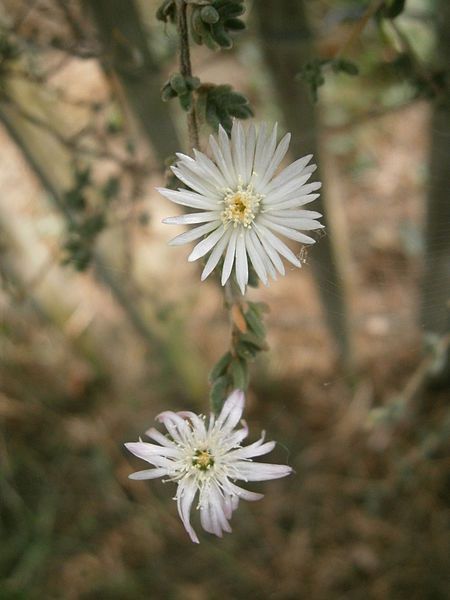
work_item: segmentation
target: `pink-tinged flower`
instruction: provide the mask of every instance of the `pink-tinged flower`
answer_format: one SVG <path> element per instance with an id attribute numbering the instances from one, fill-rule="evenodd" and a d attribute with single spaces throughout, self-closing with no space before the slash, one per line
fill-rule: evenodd
<path id="1" fill-rule="evenodd" d="M 236 279 L 243 294 L 248 282 L 248 260 L 262 282 L 267 285 L 269 276 L 276 280 L 276 273 L 286 274 L 281 256 L 300 268 L 301 261 L 281 239 L 280 235 L 303 244 L 313 244 L 315 239 L 301 232 L 316 230 L 324 227 L 317 220 L 322 214 L 302 208 L 320 195 L 316 192 L 321 186 L 320 182 L 307 183 L 317 165 L 308 165 L 313 155 L 302 157 L 276 175 L 278 169 L 288 149 L 291 134 L 286 134 L 277 145 L 277 126 L 270 128 L 263 122 L 257 131 L 253 124 L 245 131 L 240 121 L 234 120 L 230 140 L 223 128 L 219 128 L 218 137 L 210 136 L 210 153 L 212 158 L 194 149 L 194 158 L 178 153 L 178 162 L 172 167 L 173 173 L 190 189 L 173 190 L 159 187 L 159 192 L 174 203 L 194 208 L 197 212 L 164 219 L 166 224 L 194 224 L 194 228 L 175 237 L 169 244 L 180 245 L 199 240 L 187 260 L 194 261 L 209 254 L 201 276 L 203 281 L 223 259 L 221 282 L 225 285 L 234 268 Z"/>
<path id="2" fill-rule="evenodd" d="M 237 485 L 235 481 L 259 481 L 282 478 L 292 473 L 291 466 L 253 462 L 252 458 L 269 453 L 275 447 L 275 441 L 265 442 L 263 433 L 259 440 L 247 446 L 241 446 L 241 442 L 248 436 L 248 428 L 243 420 L 241 428 L 236 429 L 243 412 L 245 399 L 243 391 L 236 390 L 226 400 L 218 417 L 211 415 L 207 424 L 205 417 L 191 412 L 178 412 L 166 411 L 157 416 L 157 420 L 164 424 L 169 434 L 164 435 L 152 427 L 145 434 L 158 444 L 140 442 L 124 444 L 129 451 L 151 464 L 153 468 L 133 473 L 129 477 L 136 480 L 151 479 L 165 476 L 178 484 L 176 498 L 179 514 L 185 528 L 194 543 L 200 542 L 190 522 L 190 514 L 193 503 L 200 512 L 200 521 L 204 530 L 222 538 L 222 531 L 231 532 L 229 521 L 234 510 L 238 507 L 239 499 L 254 501 L 263 498 L 262 494 L 246 490 Z"/>

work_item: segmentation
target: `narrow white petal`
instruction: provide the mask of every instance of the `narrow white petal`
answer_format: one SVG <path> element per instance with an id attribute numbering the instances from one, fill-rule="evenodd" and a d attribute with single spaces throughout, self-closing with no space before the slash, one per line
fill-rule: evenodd
<path id="1" fill-rule="evenodd" d="M 260 241 L 261 244 L 275 267 L 281 275 L 285 275 L 285 269 L 280 257 L 278 253 L 274 248 L 267 238 L 267 237 L 262 240 L 259 238 L 260 233 L 256 227 L 252 229 L 254 229 L 255 233 Z"/>
<path id="2" fill-rule="evenodd" d="M 179 166 L 172 166 L 171 169 L 178 179 L 197 192 L 204 196 L 216 201 L 220 199 L 220 193 L 203 178 L 187 170 L 187 168 L 181 165 Z"/>
<path id="3" fill-rule="evenodd" d="M 248 267 L 246 247 L 245 240 L 245 231 L 241 231 L 237 238 L 236 247 L 236 278 L 242 294 L 245 294 L 245 290 L 248 280 Z"/>
<path id="4" fill-rule="evenodd" d="M 205 238 L 196 245 L 191 253 L 188 258 L 188 262 L 192 262 L 200 258 L 209 252 L 219 241 L 225 233 L 225 229 L 222 223 L 218 228 Z"/>
<path id="5" fill-rule="evenodd" d="M 305 184 L 312 175 L 306 174 L 297 179 L 293 179 L 275 190 L 267 194 L 264 202 L 265 206 L 274 205 L 278 203 L 286 201 L 295 195 L 299 196 L 307 194 L 320 188 L 321 186 L 320 182 L 314 182 L 309 184 Z"/>
<path id="6" fill-rule="evenodd" d="M 233 170 L 230 168 L 233 166 L 228 163 L 220 147 L 215 138 L 211 135 L 209 139 L 209 144 L 215 160 L 227 184 L 227 188 L 235 184 L 235 178 Z"/>
<path id="7" fill-rule="evenodd" d="M 256 128 L 252 122 L 247 132 L 246 147 L 246 158 L 245 171 L 243 175 L 244 179 L 244 184 L 248 184 L 250 180 L 253 170 L 255 150 L 256 136 Z"/>
<path id="8" fill-rule="evenodd" d="M 250 458 L 263 455 L 268 453 L 272 451 L 276 444 L 276 442 L 272 441 L 261 443 L 261 439 L 257 441 L 259 442 L 255 442 L 251 445 L 234 450 L 230 453 L 233 457 L 237 459 Z"/>
<path id="9" fill-rule="evenodd" d="M 243 419 L 241 421 L 243 428 L 234 432 L 231 432 L 227 439 L 223 443 L 223 448 L 225 452 L 233 448 L 238 447 L 243 440 L 248 436 L 248 428 L 246 423 Z"/>
<path id="10" fill-rule="evenodd" d="M 231 274 L 234 261 L 235 257 L 236 246 L 238 234 L 238 228 L 232 230 L 230 239 L 225 256 L 222 272 L 221 282 L 222 286 L 227 282 Z"/>
<path id="11" fill-rule="evenodd" d="M 246 155 L 245 157 L 246 152 L 245 137 L 242 125 L 239 119 L 234 119 L 231 134 L 231 141 L 233 161 L 235 172 L 239 180 L 244 184 L 245 177 Z"/>
<path id="12" fill-rule="evenodd" d="M 314 244 L 315 240 L 312 238 L 286 226 L 280 225 L 276 223 L 265 217 L 261 217 L 259 222 L 272 230 L 282 234 L 286 237 L 293 240 L 298 241 L 304 244 Z"/>
<path id="13" fill-rule="evenodd" d="M 175 447 L 175 445 L 173 441 L 169 439 L 164 435 L 154 428 L 150 428 L 150 429 L 145 432 L 145 433 L 149 438 L 154 440 L 156 441 L 163 446 L 170 447 Z"/>
<path id="14" fill-rule="evenodd" d="M 268 192 L 285 183 L 293 177 L 301 175 L 309 161 L 310 161 L 313 155 L 311 154 L 298 159 L 291 164 L 280 172 L 272 181 L 268 183 L 267 188 L 267 192 Z"/>
<path id="15" fill-rule="evenodd" d="M 258 276 L 262 282 L 266 285 L 268 284 L 268 279 L 264 261 L 259 252 L 259 250 L 252 239 L 250 230 L 246 236 L 245 243 L 246 241 L 246 248 L 252 264 Z"/>
<path id="16" fill-rule="evenodd" d="M 239 478 L 248 481 L 261 481 L 282 478 L 292 473 L 292 468 L 287 465 L 272 464 L 264 463 L 258 463 L 245 461 L 239 462 L 235 464 L 239 471 Z"/>
<path id="17" fill-rule="evenodd" d="M 220 429 L 226 429 L 230 431 L 234 428 L 241 418 L 244 409 L 245 397 L 243 390 L 234 390 L 228 397 L 224 403 L 221 411 L 217 419 L 216 424 Z"/>
<path id="18" fill-rule="evenodd" d="M 319 229 L 324 228 L 324 225 L 315 220 L 306 218 L 296 217 L 290 217 L 286 216 L 280 217 L 274 216 L 273 213 L 268 213 L 265 217 L 266 220 L 281 225 L 289 227 L 306 231 L 311 230 L 315 230 Z"/>
<path id="19" fill-rule="evenodd" d="M 180 442 L 183 444 L 190 440 L 190 431 L 188 425 L 185 420 L 176 413 L 172 411 L 164 411 L 156 416 L 156 420 L 164 424 L 171 436 L 176 442 Z"/>
<path id="20" fill-rule="evenodd" d="M 195 495 L 197 491 L 197 488 L 194 482 L 189 480 L 185 481 L 182 480 L 179 484 L 177 492 L 177 506 L 180 517 L 187 532 L 194 543 L 199 543 L 199 540 L 195 532 L 190 523 L 190 512 Z"/>
<path id="21" fill-rule="evenodd" d="M 222 223 L 214 221 L 199 226 L 192 229 L 177 236 L 168 242 L 169 246 L 170 245 L 176 246 L 185 244 L 193 241 L 209 233 L 213 230 L 218 228 Z"/>
<path id="22" fill-rule="evenodd" d="M 228 136 L 223 127 L 219 124 L 218 136 L 218 140 L 219 146 L 225 161 L 227 165 L 227 168 L 231 176 L 233 185 L 238 184 L 237 179 L 233 164 L 230 143 Z"/>
<path id="23" fill-rule="evenodd" d="M 263 247 L 260 241 L 254 228 L 249 232 L 248 238 L 251 238 L 257 252 L 264 264 L 264 266 L 268 274 L 275 280 L 277 278 L 273 263 L 269 253 L 265 247 Z M 278 262 L 282 264 L 277 254 Z"/>
<path id="24" fill-rule="evenodd" d="M 277 252 L 283 256 L 293 264 L 298 267 L 301 267 L 301 263 L 292 251 L 278 238 L 268 229 L 263 225 L 258 223 L 258 225 L 254 227 L 257 228 L 258 234 L 264 246 L 266 239 L 270 243 Z"/>
<path id="25" fill-rule="evenodd" d="M 277 210 L 271 209 L 267 211 L 270 215 L 270 216 L 299 218 L 316 219 L 320 218 L 324 215 L 318 212 L 309 210 L 295 209 Z"/>
<path id="26" fill-rule="evenodd" d="M 276 211 L 292 208 L 296 208 L 303 205 L 307 204 L 317 199 L 321 195 L 317 193 L 318 194 L 310 194 L 297 196 L 296 193 L 293 197 L 276 204 L 269 206 L 265 207 L 265 213 L 271 212 L 273 210 L 278 210 Z"/>
<path id="27" fill-rule="evenodd" d="M 216 245 L 209 257 L 206 263 L 201 276 L 201 281 L 205 280 L 214 269 L 217 265 L 226 247 L 229 242 L 232 232 L 229 228 L 223 236 Z"/>
<path id="28" fill-rule="evenodd" d="M 158 192 L 168 199 L 177 204 L 194 208 L 207 210 L 218 209 L 219 207 L 217 200 L 214 200 L 197 193 L 187 190 L 180 189 L 179 191 L 163 188 L 156 188 Z"/>
<path id="29" fill-rule="evenodd" d="M 200 507 L 200 520 L 202 528 L 209 533 L 214 534 L 214 528 L 211 515 L 211 507 L 209 503 L 205 505 Z"/>
<path id="30" fill-rule="evenodd" d="M 168 474 L 167 469 L 163 468 L 153 468 L 132 473 L 128 477 L 133 480 L 141 480 L 154 479 Z"/>
<path id="31" fill-rule="evenodd" d="M 287 133 L 282 139 L 278 145 L 275 152 L 260 181 L 259 185 L 262 189 L 269 181 L 273 175 L 283 159 L 288 149 L 291 137 L 291 133 Z"/>
<path id="32" fill-rule="evenodd" d="M 255 154 L 254 169 L 255 173 L 253 181 L 255 186 L 255 189 L 260 190 L 261 188 L 260 184 L 273 157 L 276 145 L 277 131 L 277 124 L 276 122 L 270 134 L 265 135 L 265 128 L 261 133 L 262 125 L 260 129 L 261 136 L 258 137 Z"/>
<path id="33" fill-rule="evenodd" d="M 126 443 L 125 446 L 128 450 L 136 456 L 145 460 L 149 458 L 153 458 L 155 455 L 165 457 L 179 457 L 180 453 L 179 449 L 175 447 L 160 446 L 158 445 L 145 442 L 132 442 L 130 443 Z"/>
<path id="34" fill-rule="evenodd" d="M 235 484 L 231 482 L 228 482 L 229 488 L 233 496 L 233 500 L 235 503 L 235 497 L 243 499 L 247 501 L 257 501 L 263 498 L 264 496 L 263 494 L 250 491 L 240 487 Z"/>
<path id="35" fill-rule="evenodd" d="M 206 438 L 206 430 L 204 420 L 196 414 L 190 411 L 180 411 L 176 414 L 185 419 L 188 418 L 191 422 L 193 426 L 195 434 L 202 438 Z"/>
<path id="36" fill-rule="evenodd" d="M 168 224 L 195 224 L 209 222 L 215 220 L 220 221 L 220 211 L 204 211 L 206 212 L 193 213 L 171 217 L 164 218 L 161 223 Z"/>
<path id="37" fill-rule="evenodd" d="M 217 186 L 222 187 L 227 187 L 226 181 L 222 173 L 219 169 L 209 157 L 205 154 L 199 151 L 194 150 L 194 154 L 197 162 L 203 173 L 208 177 L 212 178 Z"/>

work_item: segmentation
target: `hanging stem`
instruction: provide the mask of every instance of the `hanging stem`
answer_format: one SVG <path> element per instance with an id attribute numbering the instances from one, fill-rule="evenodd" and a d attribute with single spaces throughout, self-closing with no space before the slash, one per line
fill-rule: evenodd
<path id="1" fill-rule="evenodd" d="M 190 49 L 189 34 L 187 20 L 187 6 L 185 0 L 177 0 L 178 13 L 178 19 L 177 23 L 180 47 L 180 72 L 183 77 L 192 77 L 192 70 L 190 54 Z M 192 105 L 187 114 L 187 119 L 190 147 L 199 149 L 199 137 L 196 113 L 195 100 Z"/>
<path id="2" fill-rule="evenodd" d="M 241 297 L 235 288 L 232 281 L 228 281 L 225 285 L 224 289 L 225 305 L 230 314 L 231 332 L 231 339 L 230 350 L 233 357 L 237 357 L 236 348 L 239 341 L 239 336 L 247 330 L 247 326 L 243 314 Z"/>

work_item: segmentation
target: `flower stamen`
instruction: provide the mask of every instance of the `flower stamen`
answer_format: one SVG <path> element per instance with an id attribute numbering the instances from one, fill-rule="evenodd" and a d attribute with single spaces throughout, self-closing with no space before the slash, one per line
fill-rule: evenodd
<path id="1" fill-rule="evenodd" d="M 234 227 L 241 225 L 247 228 L 251 228 L 254 219 L 259 211 L 259 206 L 264 196 L 255 192 L 252 185 L 244 186 L 239 184 L 236 190 L 227 190 L 223 201 L 225 205 L 224 209 L 221 214 L 221 220 L 225 226 L 232 222 Z"/>
<path id="2" fill-rule="evenodd" d="M 192 465 L 201 471 L 206 471 L 213 467 L 215 462 L 209 450 L 205 449 L 206 450 L 196 450 L 193 458 L 192 459 Z"/>

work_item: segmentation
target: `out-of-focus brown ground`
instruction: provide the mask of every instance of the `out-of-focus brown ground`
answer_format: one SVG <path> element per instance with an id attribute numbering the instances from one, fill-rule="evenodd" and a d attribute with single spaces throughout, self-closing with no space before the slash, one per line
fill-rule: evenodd
<path id="1" fill-rule="evenodd" d="M 449 427 L 443 392 L 408 393 L 410 381 L 422 361 L 418 302 L 428 120 L 427 106 L 418 102 L 403 110 L 347 130 L 352 142 L 347 151 L 332 152 L 335 133 L 325 130 L 322 141 L 330 198 L 343 208 L 350 250 L 351 319 L 359 373 L 351 381 L 339 370 L 336 351 L 326 329 L 308 261 L 301 271 L 294 269 L 267 289 L 252 290 L 249 297 L 267 302 L 272 309 L 268 318 L 270 351 L 254 365 L 246 417 L 254 436 L 265 428 L 269 438 L 281 442 L 271 460 L 290 463 L 297 473 L 289 479 L 253 486 L 267 495 L 260 504 L 243 504 L 233 518 L 234 533 L 220 541 L 202 532 L 200 546 L 191 545 L 176 514 L 172 484 L 128 481 L 137 463 L 123 451 L 123 442 L 138 438 L 161 408 L 207 410 L 207 372 L 227 344 L 228 328 L 220 291 L 213 281 L 200 284 L 198 266 L 186 262 L 187 249 L 166 245 L 176 228 L 160 224 L 161 218 L 177 211 L 152 190 L 162 179 L 148 178 L 139 206 L 151 216 L 148 226 L 133 227 L 125 242 L 117 247 L 105 236 L 101 243 L 114 258 L 114 270 L 132 284 L 136 295 L 148 308 L 148 316 L 168 332 L 180 371 L 167 373 L 163 357 L 148 352 L 111 296 L 90 271 L 82 275 L 59 265 L 62 224 L 7 132 L 0 130 L 0 198 L 3 246 L 17 281 L 1 291 L 0 450 L 3 545 L 0 564 L 5 573 L 0 592 L 5 598 L 124 599 L 168 598 L 194 600 L 232 598 L 312 599 L 445 599 L 447 572 L 445 492 L 447 458 L 442 449 Z M 72 70 L 60 75 L 64 86 L 87 95 L 104 93 L 95 65 L 73 63 Z M 184 396 L 174 394 L 171 378 L 182 377 L 186 385 Z"/>

